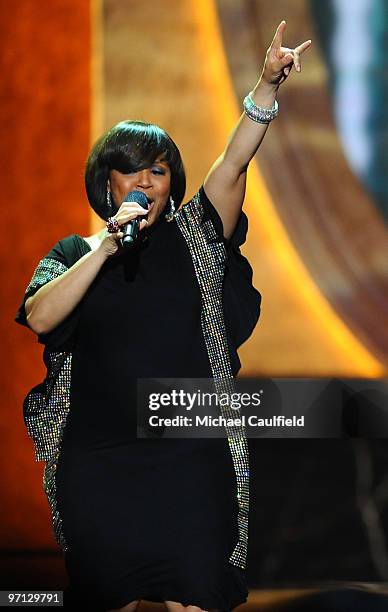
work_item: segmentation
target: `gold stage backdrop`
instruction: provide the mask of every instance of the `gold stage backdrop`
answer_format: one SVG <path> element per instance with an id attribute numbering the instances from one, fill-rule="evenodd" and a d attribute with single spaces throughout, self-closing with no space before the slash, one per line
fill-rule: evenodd
<path id="1" fill-rule="evenodd" d="M 244 86 L 253 87 L 261 71 L 266 48 L 258 50 L 253 62 L 248 42 L 255 33 L 248 19 L 240 25 L 245 2 L 215 2 L 208 0 L 163 0 L 157 3 L 128 2 L 124 0 L 105 0 L 100 13 L 99 27 L 103 61 L 98 76 L 100 96 L 94 96 L 93 105 L 101 119 L 101 129 L 107 128 L 124 117 L 142 119 L 160 124 L 172 135 L 182 152 L 188 176 L 187 200 L 198 189 L 211 165 L 224 148 L 229 134 L 241 112 L 241 92 L 236 96 L 245 57 L 250 70 Z M 382 362 L 344 321 L 320 289 L 307 268 L 279 215 L 273 195 L 273 184 L 265 179 L 254 162 L 250 169 L 245 209 L 250 219 L 249 239 L 245 250 L 254 268 L 256 285 L 263 294 L 261 319 L 252 337 L 240 351 L 244 366 L 242 375 L 297 376 L 353 375 L 380 376 L 386 369 Z M 260 0 L 253 4 L 260 14 L 260 5 L 271 18 L 267 18 L 266 45 L 270 42 L 274 29 L 283 17 L 289 20 L 292 41 L 313 38 L 304 0 L 298 0 L 298 11 L 290 13 L 290 2 L 281 2 L 282 13 L 270 0 Z M 272 171 L 288 193 L 294 209 L 300 207 L 300 215 L 307 214 L 305 207 L 316 186 L 310 182 L 298 201 L 290 189 L 290 161 L 285 154 L 271 157 Z M 322 63 L 315 49 L 315 57 L 306 55 L 304 71 L 299 77 L 294 74 L 279 97 L 281 106 L 287 89 L 300 90 L 300 100 L 304 100 L 306 87 L 312 87 L 315 77 L 321 79 Z M 270 127 L 262 148 L 276 152 L 281 146 L 283 135 L 279 129 L 274 133 Z M 232 81 L 227 62 L 227 53 L 238 65 Z M 288 152 L 291 144 L 284 134 L 284 149 Z M 306 115 L 302 109 L 299 115 L 295 111 L 295 121 Z M 225 39 L 221 35 L 220 16 L 223 24 Z M 285 131 L 292 129 L 283 123 Z M 228 39 L 228 23 L 231 31 Z"/>
<path id="2" fill-rule="evenodd" d="M 125 117 L 156 122 L 169 131 L 181 150 L 188 176 L 187 200 L 197 190 L 213 162 L 225 146 L 228 135 L 241 111 L 241 100 L 229 71 L 217 10 L 213 0 L 162 0 L 150 3 L 122 0 L 89 3 L 72 0 L 53 0 L 42 4 L 28 0 L 12 3 L 5 0 L 0 18 L 1 30 L 3 136 L 1 140 L 3 213 L 2 270 L 3 307 L 1 320 L 3 345 L 2 422 L 2 461 L 1 548 L 55 548 L 48 506 L 41 488 L 42 465 L 34 462 L 31 442 L 27 439 L 22 418 L 22 400 L 29 389 L 42 380 L 45 371 L 41 362 L 42 347 L 37 345 L 34 335 L 11 322 L 36 263 L 58 239 L 74 232 L 86 236 L 101 225 L 88 208 L 83 189 L 83 166 L 90 144 L 100 132 Z M 270 181 L 254 162 L 249 172 L 246 208 L 250 221 L 249 239 L 245 250 L 255 270 L 255 284 L 263 296 L 262 316 L 253 336 L 240 351 L 244 367 L 241 374 L 281 376 L 382 376 L 388 365 L 340 317 L 314 281 L 279 215 Z M 306 56 L 304 72 L 288 85 L 297 97 L 297 88 L 313 80 L 317 60 Z M 265 34 L 268 43 L 279 20 L 284 17 L 292 24 L 295 13 L 290 9 L 279 15 L 274 12 Z M 253 86 L 262 68 L 262 53 L 249 73 L 249 84 Z M 275 137 L 271 125 L 262 149 L 272 151 L 270 139 Z M 313 38 L 309 31 L 299 31 L 294 23 L 295 38 Z M 278 166 L 279 181 L 284 167 Z M 241 63 L 245 58 L 242 40 Z"/>

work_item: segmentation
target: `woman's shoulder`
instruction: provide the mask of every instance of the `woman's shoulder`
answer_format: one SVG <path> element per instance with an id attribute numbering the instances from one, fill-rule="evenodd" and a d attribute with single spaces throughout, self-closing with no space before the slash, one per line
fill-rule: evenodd
<path id="1" fill-rule="evenodd" d="M 218 236 L 221 240 L 225 241 L 222 221 L 218 212 L 206 194 L 203 183 L 201 185 L 194 195 L 188 200 L 182 204 L 178 211 L 178 214 L 185 215 L 189 210 L 189 219 L 195 219 L 195 223 L 205 223 L 210 220 Z"/>
<path id="2" fill-rule="evenodd" d="M 44 260 L 49 259 L 54 259 L 61 262 L 69 267 L 88 252 L 98 247 L 99 243 L 97 239 L 98 233 L 93 235 L 84 237 L 78 234 L 71 234 L 60 239 L 55 244 L 44 257 Z"/>

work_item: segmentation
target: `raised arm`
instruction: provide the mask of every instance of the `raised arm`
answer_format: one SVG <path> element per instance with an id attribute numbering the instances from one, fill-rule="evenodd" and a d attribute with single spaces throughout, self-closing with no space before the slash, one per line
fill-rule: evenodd
<path id="1" fill-rule="evenodd" d="M 222 220 L 224 228 L 224 235 L 227 239 L 232 235 L 240 214 L 245 194 L 247 170 L 249 163 L 257 151 L 268 129 L 268 124 L 261 123 L 251 120 L 244 111 L 230 136 L 225 149 L 213 165 L 206 177 L 204 183 L 205 192 L 217 210 Z M 263 69 L 259 80 L 252 91 L 252 99 L 257 106 L 268 109 L 272 108 L 280 85 L 287 79 L 294 65 L 298 73 L 302 70 L 300 56 L 311 44 L 311 39 L 292 49 L 282 46 L 286 22 L 282 21 L 278 26 L 271 44 L 267 51 Z"/>

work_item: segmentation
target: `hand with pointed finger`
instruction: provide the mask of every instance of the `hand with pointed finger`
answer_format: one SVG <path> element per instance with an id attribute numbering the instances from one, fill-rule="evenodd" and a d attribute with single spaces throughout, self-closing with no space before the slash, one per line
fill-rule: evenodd
<path id="1" fill-rule="evenodd" d="M 145 209 L 136 202 L 123 202 L 116 214 L 111 218 L 116 220 L 119 226 L 119 230 L 114 233 L 109 233 L 107 229 L 99 247 L 106 257 L 110 257 L 119 254 L 124 251 L 121 242 L 123 235 L 122 227 L 130 221 L 138 217 L 143 216 L 148 214 L 152 208 L 154 203 L 149 204 L 147 209 Z M 147 219 L 140 220 L 139 231 L 144 230 L 148 223 Z"/>
<path id="2" fill-rule="evenodd" d="M 261 78 L 265 80 L 268 84 L 275 85 L 280 85 L 286 80 L 294 65 L 297 72 L 301 72 L 301 56 L 312 44 L 312 40 L 307 40 L 293 49 L 283 46 L 283 36 L 286 29 L 286 22 L 283 20 L 279 25 L 276 31 L 270 47 L 268 48 Z"/>

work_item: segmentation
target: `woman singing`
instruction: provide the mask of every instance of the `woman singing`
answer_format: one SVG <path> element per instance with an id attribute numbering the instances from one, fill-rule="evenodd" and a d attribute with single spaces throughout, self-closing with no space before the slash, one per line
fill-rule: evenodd
<path id="1" fill-rule="evenodd" d="M 47 375 L 45 381 L 31 390 L 24 403 L 24 419 L 34 441 L 37 460 L 45 460 L 44 485 L 52 510 L 54 533 L 65 554 L 69 585 L 65 593 L 65 605 L 72 609 L 133 611 L 141 599 L 164 602 L 170 612 L 207 610 L 228 611 L 247 600 L 245 573 L 248 531 L 249 470 L 247 441 L 243 429 L 237 438 L 137 438 L 136 381 L 140 378 L 209 378 L 228 381 L 240 370 L 237 347 L 250 336 L 259 316 L 260 294 L 251 286 L 252 270 L 238 249 L 245 240 L 247 225 L 242 209 L 248 167 L 278 109 L 275 99 L 279 85 L 287 78 L 293 65 L 300 71 L 300 56 L 311 40 L 291 50 L 281 46 L 286 22 L 280 23 L 268 52 L 260 80 L 244 101 L 244 111 L 225 148 L 193 198 L 182 206 L 185 190 L 185 174 L 179 150 L 168 134 L 160 127 L 139 121 L 121 121 L 99 139 L 88 156 L 85 178 L 89 204 L 106 223 L 106 228 L 87 238 L 74 233 L 58 241 L 37 266 L 15 320 L 30 327 L 43 343 Z M 122 245 L 124 225 L 139 218 L 139 235 L 130 249 Z M 135 200 L 123 201 L 134 190 L 146 196 L 146 209 Z"/>

